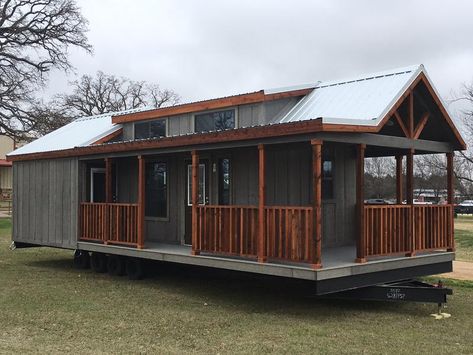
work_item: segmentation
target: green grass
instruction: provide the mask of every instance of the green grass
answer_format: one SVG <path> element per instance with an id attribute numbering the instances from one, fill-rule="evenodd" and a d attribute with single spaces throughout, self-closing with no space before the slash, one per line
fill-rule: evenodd
<path id="1" fill-rule="evenodd" d="M 267 353 L 335 353 L 339 354 L 370 353 L 374 354 L 385 353 L 415 354 L 420 353 L 471 353 L 473 349 L 473 283 L 448 281 L 454 285 L 455 291 L 447 311 L 453 315 L 449 319 L 435 320 L 429 316 L 436 306 L 423 304 L 316 300 L 295 292 L 296 286 L 233 273 L 212 271 L 174 265 L 156 264 L 150 278 L 140 281 L 74 270 L 71 265 L 72 252 L 47 248 L 35 248 L 10 251 L 10 227 L 7 219 L 0 222 L 0 353 Z"/>
<path id="2" fill-rule="evenodd" d="M 469 261 L 473 262 L 473 216 L 460 216 L 455 219 L 455 234 L 456 256 L 456 260 L 465 261 Z"/>

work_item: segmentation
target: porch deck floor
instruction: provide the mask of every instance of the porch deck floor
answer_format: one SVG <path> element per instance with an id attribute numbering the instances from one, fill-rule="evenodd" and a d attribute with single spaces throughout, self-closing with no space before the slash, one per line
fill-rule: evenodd
<path id="1" fill-rule="evenodd" d="M 337 278 L 415 267 L 430 266 L 436 264 L 452 263 L 455 253 L 441 251 L 418 254 L 414 257 L 405 257 L 404 255 L 374 258 L 363 264 L 355 263 L 356 247 L 352 246 L 327 248 L 322 248 L 322 269 L 313 269 L 309 264 L 269 260 L 265 263 L 259 263 L 255 259 L 238 257 L 232 257 L 208 253 L 203 253 L 198 256 L 191 255 L 191 246 L 151 242 L 147 242 L 144 249 L 113 245 L 106 245 L 88 242 L 78 242 L 78 249 L 163 261 L 246 272 L 300 279 L 319 281 Z"/>

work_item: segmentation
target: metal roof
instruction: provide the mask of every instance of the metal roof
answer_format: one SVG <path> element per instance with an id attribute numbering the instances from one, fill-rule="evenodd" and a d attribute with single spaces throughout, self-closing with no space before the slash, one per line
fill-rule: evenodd
<path id="1" fill-rule="evenodd" d="M 264 90 L 265 93 L 276 93 L 303 88 L 314 88 L 314 90 L 302 99 L 282 118 L 273 124 L 280 124 L 321 118 L 324 123 L 330 123 L 375 126 L 384 117 L 414 80 L 422 72 L 428 77 L 422 64 L 416 66 L 367 75 L 351 79 L 296 86 L 288 88 L 283 88 Z M 151 110 L 147 107 L 93 116 L 79 118 L 63 127 L 40 138 L 8 154 L 10 156 L 61 150 L 90 145 L 109 134 L 114 132 L 121 128 L 122 124 L 112 124 L 112 116 L 120 115 Z"/>
<path id="2" fill-rule="evenodd" d="M 82 146 L 86 146 L 91 144 L 111 133 L 116 131 L 122 127 L 111 123 L 111 113 L 106 114 L 80 118 L 38 139 L 11 152 L 8 156 L 12 156 L 24 154 L 53 151 L 67 149 Z"/>
<path id="3" fill-rule="evenodd" d="M 377 125 L 379 121 L 390 109 L 423 69 L 422 64 L 417 66 L 382 72 L 341 81 L 322 82 L 309 94 L 305 97 L 279 121 L 283 123 L 322 118 L 324 123 L 331 123 L 361 125 Z"/>

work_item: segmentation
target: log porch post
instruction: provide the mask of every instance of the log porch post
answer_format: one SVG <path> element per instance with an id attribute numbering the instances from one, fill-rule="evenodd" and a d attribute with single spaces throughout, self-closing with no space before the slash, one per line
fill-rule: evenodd
<path id="1" fill-rule="evenodd" d="M 356 177 L 356 190 L 357 212 L 358 227 L 357 230 L 357 254 L 356 263 L 366 263 L 366 248 L 364 230 L 365 230 L 364 221 L 364 164 L 366 145 L 364 144 L 359 144 L 357 147 L 357 154 Z"/>
<path id="2" fill-rule="evenodd" d="M 313 234 L 314 232 L 313 238 L 315 245 L 312 242 L 311 247 L 315 247 L 311 255 L 313 255 L 312 260 L 312 268 L 318 269 L 322 267 L 321 254 L 322 228 L 322 151 L 322 146 L 323 142 L 320 140 L 311 140 L 312 150 L 312 167 L 313 189 Z"/>
<path id="3" fill-rule="evenodd" d="M 199 200 L 198 196 L 199 188 L 199 153 L 195 150 L 191 151 L 192 158 L 192 217 L 192 248 L 191 255 L 200 255 L 200 248 L 198 234 L 198 208 Z"/>
<path id="4" fill-rule="evenodd" d="M 259 162 L 259 167 L 258 200 L 258 244 L 257 249 L 258 257 L 258 262 L 266 262 L 267 258 L 266 255 L 265 226 L 265 163 L 265 150 L 263 144 L 258 144 Z"/>
<path id="5" fill-rule="evenodd" d="M 409 228 L 408 239 L 410 244 L 409 251 L 405 256 L 415 256 L 416 244 L 414 229 L 414 217 L 415 217 L 413 201 L 414 199 L 414 162 L 414 149 L 409 149 L 406 156 L 406 204 L 410 207 L 409 218 Z"/>
<path id="6" fill-rule="evenodd" d="M 396 158 L 396 200 L 398 205 L 402 204 L 403 200 L 403 170 L 402 172 L 403 156 L 401 155 L 397 155 Z"/>
<path id="7" fill-rule="evenodd" d="M 446 153 L 447 167 L 447 204 L 450 205 L 449 228 L 449 235 L 448 246 L 447 251 L 455 251 L 454 232 L 454 206 L 453 208 L 454 200 L 454 177 L 453 160 L 454 156 L 452 152 Z"/>
<path id="8" fill-rule="evenodd" d="M 104 239 L 104 243 L 107 244 L 110 239 L 110 211 L 109 204 L 112 203 L 112 158 L 105 158 L 105 203 L 106 201 L 105 210 L 105 226 L 104 230 L 105 234 Z"/>
<path id="9" fill-rule="evenodd" d="M 137 220 L 138 243 L 137 247 L 140 249 L 144 248 L 145 221 L 145 158 L 141 154 L 138 158 L 138 222 Z"/>

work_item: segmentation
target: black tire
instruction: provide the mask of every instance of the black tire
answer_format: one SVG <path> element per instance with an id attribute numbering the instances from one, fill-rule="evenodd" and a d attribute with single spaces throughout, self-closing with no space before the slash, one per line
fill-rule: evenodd
<path id="1" fill-rule="evenodd" d="M 105 273 L 107 270 L 107 260 L 106 255 L 102 253 L 92 252 L 90 260 L 91 264 L 91 268 L 96 272 L 99 273 Z"/>
<path id="2" fill-rule="evenodd" d="M 126 271 L 125 268 L 125 261 L 122 256 L 114 255 L 108 255 L 107 260 L 107 265 L 108 273 L 112 276 L 121 276 L 125 275 Z"/>
<path id="3" fill-rule="evenodd" d="M 143 259 L 135 258 L 127 258 L 126 261 L 126 273 L 129 279 L 132 280 L 138 280 L 143 279 L 145 275 L 144 272 L 144 264 L 142 260 Z"/>
<path id="4" fill-rule="evenodd" d="M 74 260 L 73 258 L 74 267 L 78 269 L 86 269 L 90 268 L 90 256 L 88 252 L 86 251 L 81 250 L 77 249 L 74 254 Z"/>

